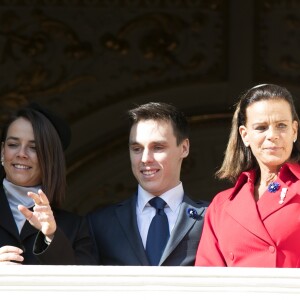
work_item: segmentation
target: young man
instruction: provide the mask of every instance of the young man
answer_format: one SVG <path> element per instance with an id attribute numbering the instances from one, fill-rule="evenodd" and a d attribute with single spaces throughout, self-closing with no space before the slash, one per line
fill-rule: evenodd
<path id="1" fill-rule="evenodd" d="M 168 104 L 151 102 L 139 106 L 129 111 L 129 117 L 131 124 L 129 139 L 129 148 L 132 171 L 138 182 L 137 193 L 131 198 L 121 203 L 107 207 L 91 213 L 87 217 L 89 222 L 92 235 L 95 241 L 95 250 L 99 265 L 134 265 L 147 266 L 151 265 L 168 266 L 194 266 L 196 252 L 202 231 L 203 217 L 208 203 L 202 202 L 193 202 L 184 192 L 180 176 L 182 161 L 189 153 L 188 124 L 184 115 L 173 106 Z"/>

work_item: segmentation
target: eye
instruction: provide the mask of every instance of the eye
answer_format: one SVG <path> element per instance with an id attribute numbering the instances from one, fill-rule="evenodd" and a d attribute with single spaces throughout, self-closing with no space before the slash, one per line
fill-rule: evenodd
<path id="1" fill-rule="evenodd" d="M 142 151 L 142 147 L 138 146 L 132 146 L 131 149 L 132 152 L 136 153 L 140 153 Z"/>
<path id="2" fill-rule="evenodd" d="M 164 148 L 164 146 L 160 145 L 155 145 L 154 148 L 154 150 L 159 151 L 163 150 Z"/>
<path id="3" fill-rule="evenodd" d="M 259 125 L 255 127 L 255 130 L 259 131 L 263 131 L 267 130 L 267 126 L 265 125 Z"/>
<path id="4" fill-rule="evenodd" d="M 278 129 L 279 128 L 283 129 L 287 127 L 288 126 L 284 123 L 279 123 L 278 125 Z"/>
<path id="5" fill-rule="evenodd" d="M 7 146 L 10 148 L 14 148 L 18 146 L 18 144 L 16 143 L 7 143 Z"/>

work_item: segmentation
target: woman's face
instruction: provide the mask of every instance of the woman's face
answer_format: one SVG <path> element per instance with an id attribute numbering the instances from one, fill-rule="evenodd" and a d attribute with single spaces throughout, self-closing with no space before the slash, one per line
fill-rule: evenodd
<path id="1" fill-rule="evenodd" d="M 298 125 L 297 121 L 293 121 L 291 110 L 289 103 L 282 99 L 272 99 L 270 100 L 262 100 L 254 103 L 247 107 L 246 112 L 246 118 L 247 120 L 245 126 L 240 126 L 239 131 L 245 145 L 250 147 L 253 154 L 256 158 L 261 168 L 266 167 L 272 171 L 278 171 L 281 165 L 289 159 L 293 148 L 293 143 L 297 138 Z"/>
<path id="2" fill-rule="evenodd" d="M 27 187 L 41 184 L 41 172 L 36 152 L 35 141 L 33 130 L 31 123 L 26 119 L 20 117 L 9 126 L 6 139 L 2 145 L 2 154 L 5 172 L 6 174 L 6 179 L 16 185 L 25 186 Z"/>

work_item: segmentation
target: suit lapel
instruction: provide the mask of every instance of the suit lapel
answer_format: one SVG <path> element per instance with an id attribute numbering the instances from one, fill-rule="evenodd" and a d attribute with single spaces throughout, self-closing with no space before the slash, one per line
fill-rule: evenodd
<path id="1" fill-rule="evenodd" d="M 149 265 L 149 264 L 138 228 L 137 224 L 136 209 L 136 203 L 137 199 L 135 195 L 131 200 L 122 203 L 116 207 L 116 214 L 119 221 L 121 225 L 123 231 L 128 240 L 130 245 L 135 253 L 138 259 L 141 263 L 141 265 Z"/>
<path id="2" fill-rule="evenodd" d="M 206 208 L 200 207 L 196 207 L 194 202 L 185 195 L 182 203 L 180 209 L 178 217 L 175 225 L 172 231 L 169 239 L 165 249 L 162 255 L 159 265 L 161 265 L 166 259 L 169 256 L 182 240 L 187 233 L 197 220 L 189 217 L 187 214 L 187 209 L 189 208 L 193 208 L 197 210 L 198 215 L 204 215 L 205 209 Z"/>

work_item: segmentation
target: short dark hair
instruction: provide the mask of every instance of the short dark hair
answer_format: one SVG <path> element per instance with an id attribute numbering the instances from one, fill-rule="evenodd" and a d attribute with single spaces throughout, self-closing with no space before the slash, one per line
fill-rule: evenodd
<path id="1" fill-rule="evenodd" d="M 128 111 L 129 118 L 131 128 L 135 124 L 142 120 L 158 120 L 167 121 L 171 122 L 176 140 L 178 145 L 185 139 L 189 137 L 189 127 L 188 122 L 184 113 L 177 108 L 171 104 L 160 102 L 150 102 L 148 103 L 139 105 L 132 109 Z"/>
<path id="2" fill-rule="evenodd" d="M 40 112 L 30 107 L 25 107 L 10 115 L 6 122 L 2 127 L 1 138 L 2 143 L 5 143 L 9 127 L 16 119 L 23 118 L 30 122 L 33 128 L 35 140 L 37 156 L 41 171 L 41 184 L 43 190 L 47 196 L 52 207 L 59 208 L 65 198 L 66 184 L 66 176 L 65 157 L 60 138 L 54 126 L 46 116 Z M 5 170 L 1 165 L 0 169 L 2 177 L 0 178 L 5 178 Z"/>

